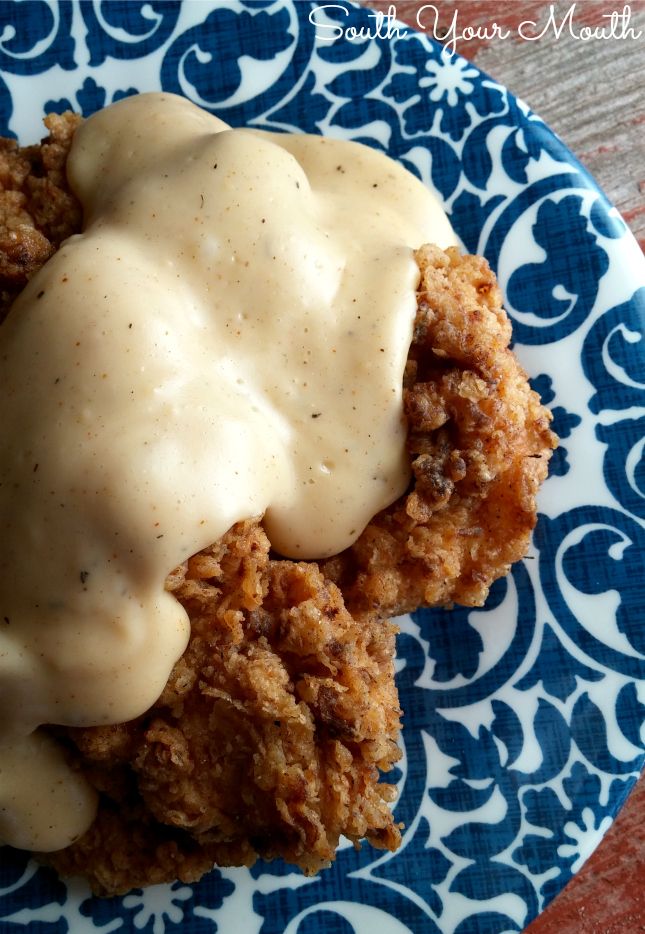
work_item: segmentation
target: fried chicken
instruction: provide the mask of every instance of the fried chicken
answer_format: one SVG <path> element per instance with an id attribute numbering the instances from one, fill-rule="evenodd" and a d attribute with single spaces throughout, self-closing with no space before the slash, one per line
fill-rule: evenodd
<path id="1" fill-rule="evenodd" d="M 166 585 L 186 609 L 191 622 L 191 640 L 157 703 L 132 723 L 81 729 L 51 728 L 68 747 L 72 759 L 101 793 L 98 817 L 88 832 L 67 849 L 42 857 L 64 875 L 84 875 L 98 894 L 114 894 L 173 879 L 193 882 L 214 865 L 250 865 L 258 857 L 282 857 L 312 874 L 332 860 L 341 835 L 393 850 L 401 836 L 389 807 L 395 790 L 378 778 L 397 761 L 400 714 L 394 680 L 394 627 L 386 618 L 421 606 L 482 605 L 492 583 L 525 553 L 536 516 L 535 498 L 555 443 L 549 417 L 509 348 L 511 332 L 496 281 L 484 259 L 426 246 L 416 253 L 421 275 L 414 335 L 405 375 L 404 400 L 413 477 L 407 494 L 373 519 L 350 550 L 319 563 L 286 561 L 273 556 L 258 519 L 236 524 L 223 538 L 170 574 Z M 15 296 L 65 237 L 81 230 L 81 208 L 67 186 L 63 167 L 79 117 L 48 117 L 50 136 L 42 145 L 20 150 L 11 140 L 0 143 L 0 322 Z"/>

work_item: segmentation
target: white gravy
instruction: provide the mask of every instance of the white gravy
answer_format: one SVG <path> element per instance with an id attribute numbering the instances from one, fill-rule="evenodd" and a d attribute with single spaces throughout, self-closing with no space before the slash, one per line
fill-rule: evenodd
<path id="1" fill-rule="evenodd" d="M 354 541 L 372 516 L 402 494 L 408 481 L 401 381 L 411 337 L 418 274 L 412 250 L 427 241 L 446 247 L 456 240 L 441 208 L 420 181 L 377 151 L 345 141 L 232 129 L 185 100 L 169 94 L 146 94 L 121 101 L 90 118 L 77 132 L 68 162 L 69 182 L 84 206 L 84 233 L 70 238 L 24 289 L 0 332 L 0 840 L 40 851 L 61 849 L 86 830 L 95 814 L 95 795 L 67 765 L 61 750 L 38 729 L 41 724 L 96 725 L 132 720 L 154 703 L 188 640 L 187 613 L 163 587 L 169 570 L 219 537 L 236 521 L 261 514 L 275 550 L 293 558 L 320 558 L 339 552 Z"/>

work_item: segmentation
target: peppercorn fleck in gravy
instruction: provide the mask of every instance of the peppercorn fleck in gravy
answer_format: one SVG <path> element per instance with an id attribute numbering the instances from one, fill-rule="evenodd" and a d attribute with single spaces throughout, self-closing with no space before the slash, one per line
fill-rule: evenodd
<path id="1" fill-rule="evenodd" d="M 412 330 L 418 274 L 412 250 L 428 241 L 445 248 L 456 240 L 435 199 L 417 179 L 383 155 L 355 143 L 233 129 L 180 97 L 148 93 L 121 101 L 90 118 L 77 132 L 68 163 L 69 182 L 84 206 L 84 233 L 70 238 L 25 288 L 0 331 L 0 704 L 0 839 L 15 846 L 44 851 L 63 848 L 90 826 L 95 808 L 94 795 L 40 724 L 95 725 L 131 720 L 154 703 L 188 640 L 187 614 L 163 586 L 170 569 L 218 538 L 236 521 L 261 514 L 275 550 L 295 558 L 326 557 L 352 544 L 372 516 L 402 494 L 408 481 L 402 403 L 402 377 Z"/>

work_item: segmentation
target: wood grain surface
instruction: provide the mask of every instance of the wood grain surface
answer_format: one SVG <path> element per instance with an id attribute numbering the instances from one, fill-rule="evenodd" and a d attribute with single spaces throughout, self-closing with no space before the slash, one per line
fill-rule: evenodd
<path id="1" fill-rule="evenodd" d="M 600 0 L 555 3 L 484 0 L 436 0 L 439 31 L 449 32 L 454 17 L 459 33 L 470 27 L 491 31 L 495 23 L 511 33 L 510 37 L 456 41 L 456 50 L 527 103 L 554 130 L 591 173 L 620 212 L 645 250 L 645 0 L 638 0 L 627 5 Z M 428 35 L 432 35 L 434 16 L 422 7 L 431 5 L 407 0 L 396 3 L 375 0 L 364 5 L 385 13 L 392 7 L 398 19 L 416 28 L 418 14 Z M 610 12 L 630 10 L 628 29 L 643 31 L 640 39 L 614 38 L 584 40 L 576 37 L 584 27 L 607 27 Z M 552 6 L 556 27 L 562 22 L 571 6 L 575 7 L 569 32 L 568 19 L 558 38 L 550 25 L 537 41 L 522 40 L 518 35 L 518 26 L 527 19 L 536 22 L 535 34 L 546 28 Z"/>
<path id="2" fill-rule="evenodd" d="M 571 34 L 567 24 L 557 39 L 551 26 L 538 41 L 522 41 L 517 35 L 518 25 L 529 18 L 537 23 L 536 33 L 548 23 L 551 6 L 556 24 L 560 24 L 573 4 L 488 0 L 436 1 L 439 30 L 449 31 L 455 15 L 458 34 L 469 26 L 490 34 L 494 23 L 512 34 L 506 39 L 481 37 L 456 42 L 456 50 L 522 99 L 543 118 L 587 168 L 622 215 L 645 251 L 645 1 L 639 0 L 628 5 L 594 0 L 575 3 Z M 526 930 L 526 934 L 638 934 L 645 931 L 645 777 L 642 778 L 595 854 L 550 906 Z M 626 11 L 630 14 L 626 27 L 643 33 L 640 39 L 599 38 L 586 41 L 576 37 L 583 26 L 608 26 L 610 13 Z M 395 3 L 372 0 L 365 4 L 386 14 L 392 6 L 398 20 L 417 28 L 417 15 L 424 4 L 407 0 Z M 431 34 L 435 16 L 424 12 L 426 33 Z"/>

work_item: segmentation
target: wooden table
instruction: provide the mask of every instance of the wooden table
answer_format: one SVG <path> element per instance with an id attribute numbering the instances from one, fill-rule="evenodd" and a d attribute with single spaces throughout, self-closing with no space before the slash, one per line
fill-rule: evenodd
<path id="1" fill-rule="evenodd" d="M 510 90 L 540 115 L 585 165 L 621 213 L 645 251 L 645 0 L 637 0 L 626 6 L 632 14 L 627 27 L 643 33 L 641 40 L 601 39 L 585 41 L 571 37 L 566 26 L 558 38 L 551 27 L 538 41 L 523 41 L 517 37 L 517 26 L 528 18 L 538 24 L 537 33 L 546 25 L 551 5 L 558 25 L 573 3 L 563 2 L 546 3 L 542 0 L 435 0 L 440 28 L 449 29 L 454 16 L 460 33 L 468 26 L 492 29 L 494 23 L 510 32 L 512 37 L 457 41 L 456 50 Z M 575 33 L 583 27 L 607 27 L 608 20 L 602 16 L 624 8 L 623 0 L 577 0 L 573 21 Z M 365 4 L 385 13 L 393 6 L 397 18 L 417 29 L 416 14 L 425 3 L 402 0 L 398 3 L 370 0 Z M 435 17 L 426 12 L 421 19 L 431 25 Z"/>
<path id="2" fill-rule="evenodd" d="M 627 25 L 644 33 L 640 40 L 600 39 L 585 42 L 570 36 L 567 26 L 557 39 L 551 29 L 535 42 L 499 37 L 457 42 L 457 51 L 527 102 L 553 129 L 592 174 L 621 213 L 645 251 L 645 2 L 638 0 L 629 5 L 631 19 Z M 635 934 L 645 931 L 645 776 L 594 855 L 555 901 L 526 930 L 526 934 Z M 495 23 L 515 34 L 519 23 L 529 19 L 545 25 L 552 5 L 557 23 L 561 22 L 572 3 L 519 2 L 483 0 L 435 1 L 441 24 L 447 31 L 456 13 L 460 32 L 467 26 L 489 28 Z M 608 25 L 602 14 L 624 11 L 624 3 L 607 0 L 585 0 L 576 4 L 574 19 L 575 27 Z M 371 0 L 367 5 L 385 13 L 393 5 L 398 19 L 416 28 L 416 14 L 423 3 L 404 0 L 394 3 Z"/>

